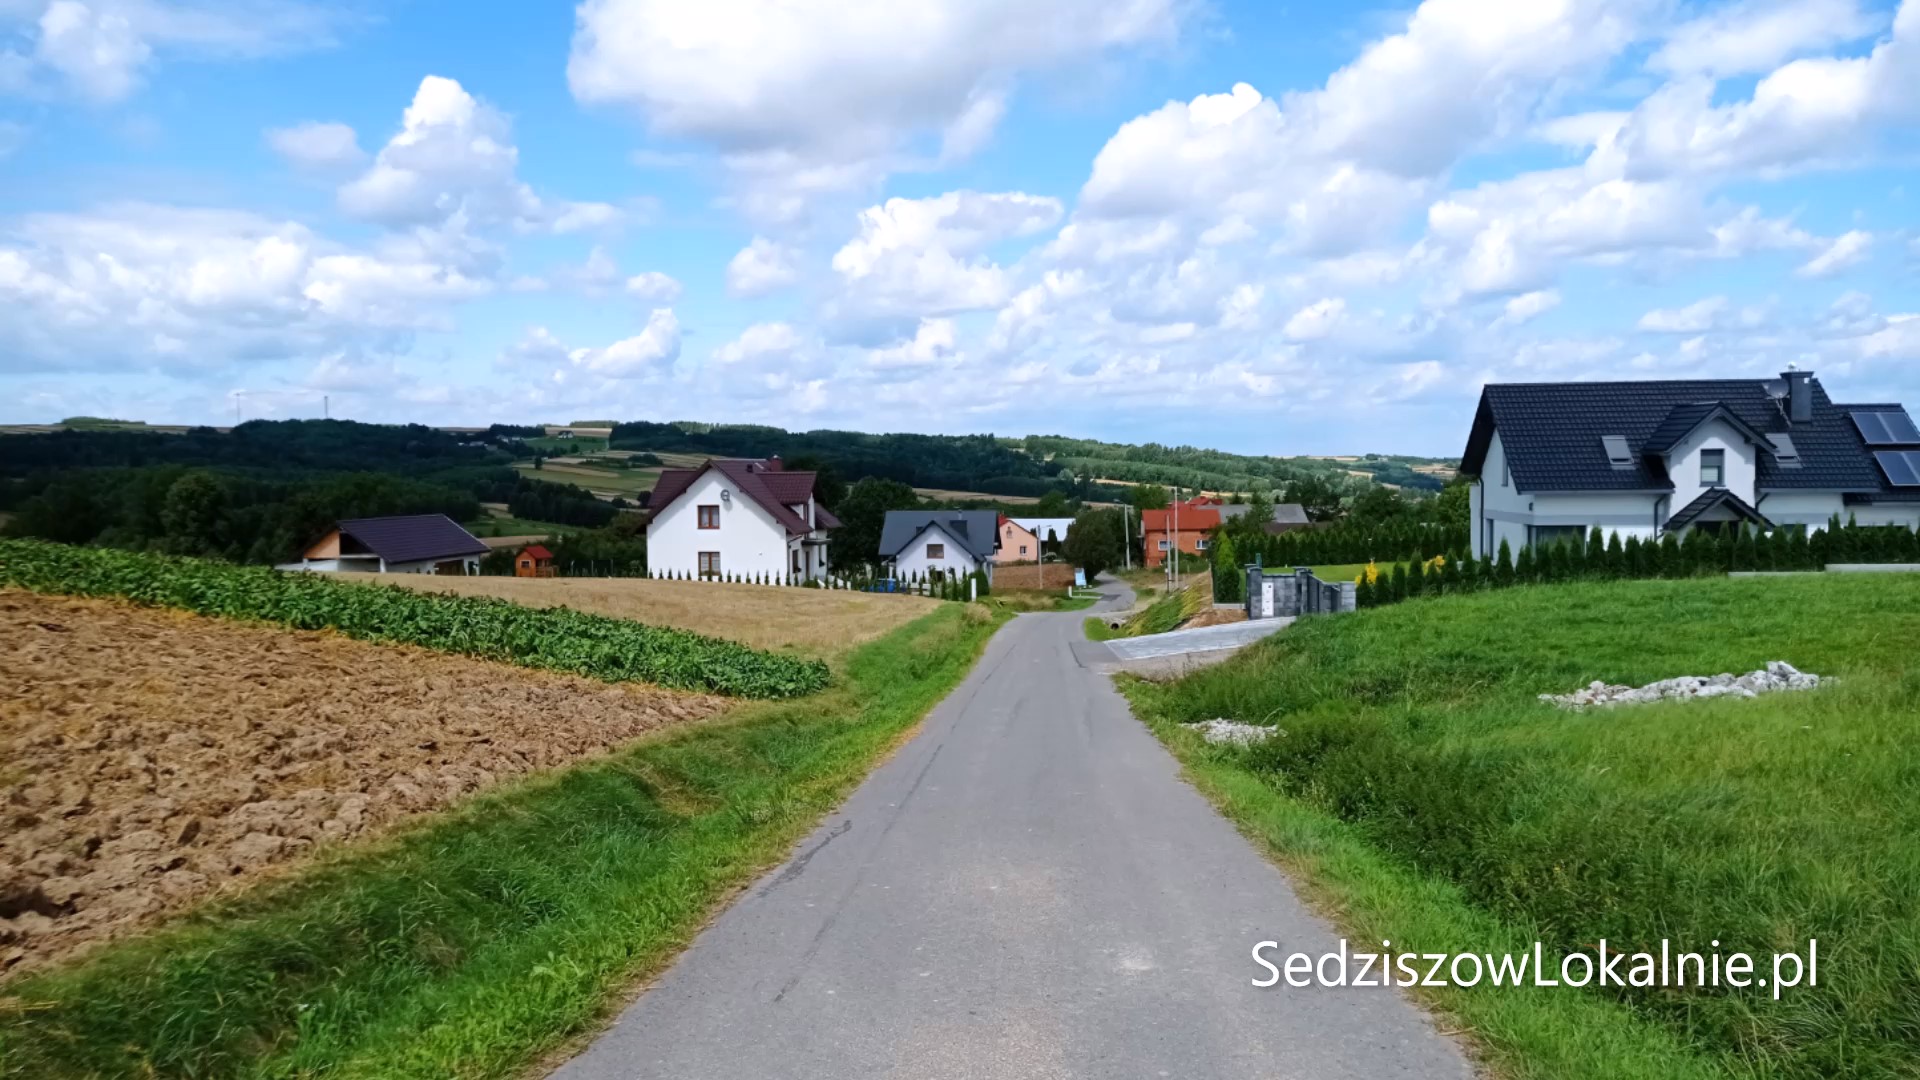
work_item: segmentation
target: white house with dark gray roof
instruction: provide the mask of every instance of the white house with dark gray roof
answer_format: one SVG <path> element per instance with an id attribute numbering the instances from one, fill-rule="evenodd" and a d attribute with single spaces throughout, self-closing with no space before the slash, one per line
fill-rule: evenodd
<path id="1" fill-rule="evenodd" d="M 883 562 L 891 567 L 893 575 L 900 578 L 934 578 L 984 572 L 991 581 L 993 557 L 999 547 L 999 513 L 989 510 L 895 511 L 886 512 L 878 554 Z"/>
<path id="2" fill-rule="evenodd" d="M 1716 530 L 1744 520 L 1762 531 L 1784 526 L 1823 527 L 1834 515 L 1868 525 L 1920 526 L 1920 432 L 1902 406 L 1890 404 L 1835 404 L 1810 372 L 1790 370 L 1777 379 L 1491 384 L 1484 387 L 1461 469 L 1474 478 L 1470 491 L 1474 557 L 1496 554 L 1503 540 L 1514 553 L 1529 544 L 1585 535 L 1592 529 L 1650 540 L 1694 528 Z"/>

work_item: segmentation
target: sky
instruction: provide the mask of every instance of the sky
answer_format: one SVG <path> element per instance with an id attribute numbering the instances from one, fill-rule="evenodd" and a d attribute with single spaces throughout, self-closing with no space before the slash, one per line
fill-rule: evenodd
<path id="1" fill-rule="evenodd" d="M 1798 363 L 1844 401 L 1920 400 L 1920 1 L 1429 0 L 1416 7 L 1133 0 L 595 0 L 578 4 L 420 0 L 0 0 L 0 423 L 95 415 L 184 424 L 315 415 L 449 425 L 599 419 L 768 423 L 794 429 L 1050 434 L 1210 446 L 1242 453 L 1460 453 L 1483 382 L 1767 376 Z"/>

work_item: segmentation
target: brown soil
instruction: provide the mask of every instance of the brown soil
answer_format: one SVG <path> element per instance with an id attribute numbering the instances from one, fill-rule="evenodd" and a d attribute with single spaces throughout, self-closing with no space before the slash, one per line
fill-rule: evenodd
<path id="1" fill-rule="evenodd" d="M 544 673 L 414 649 L 357 642 L 329 634 L 257 627 L 103 601 L 53 597 L 0 588 L 0 969 L 0 978 L 127 932 L 332 842 L 350 840 L 509 778 L 599 755 L 654 729 L 702 719 L 729 707 L 723 699 Z"/>

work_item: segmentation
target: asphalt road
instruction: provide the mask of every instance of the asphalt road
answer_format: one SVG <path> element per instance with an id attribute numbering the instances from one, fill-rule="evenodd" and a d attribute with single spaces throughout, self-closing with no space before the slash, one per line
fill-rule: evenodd
<path id="1" fill-rule="evenodd" d="M 569 1080 L 750 1080 L 1167 1078 L 1419 1078 L 1471 1076 L 1464 1053 L 1394 990 L 1253 988 L 1249 981 L 1266 973 L 1248 955 L 1256 941 L 1279 940 L 1283 952 L 1331 950 L 1337 935 L 1299 903 L 1286 879 L 1179 777 L 1175 762 L 1129 711 L 1106 677 L 1074 662 L 1082 614 L 1023 615 L 997 633 L 976 671 L 926 721 L 919 735 L 877 771 L 781 866 L 744 894 L 612 1028 L 553 1076 Z M 1102 606 L 1126 606 L 1120 589 Z"/>

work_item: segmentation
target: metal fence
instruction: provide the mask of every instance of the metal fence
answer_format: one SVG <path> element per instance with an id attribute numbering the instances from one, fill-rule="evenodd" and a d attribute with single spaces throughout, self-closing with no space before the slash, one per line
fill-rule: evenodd
<path id="1" fill-rule="evenodd" d="M 1300 566 L 1283 573 L 1268 570 L 1258 565 L 1247 566 L 1246 612 L 1249 619 L 1260 619 L 1349 612 L 1357 607 L 1357 586 L 1351 582 L 1329 583 L 1317 578 L 1309 567 Z"/>

